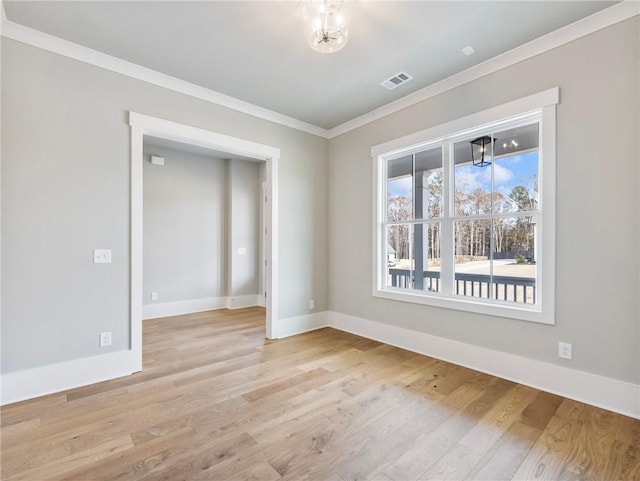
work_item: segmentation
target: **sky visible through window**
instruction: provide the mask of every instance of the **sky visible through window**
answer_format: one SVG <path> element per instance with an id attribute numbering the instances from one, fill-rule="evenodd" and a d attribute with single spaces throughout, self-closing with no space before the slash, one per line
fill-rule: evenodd
<path id="1" fill-rule="evenodd" d="M 507 197 L 516 186 L 525 186 L 533 193 L 538 173 L 538 150 L 531 152 L 495 159 L 493 169 L 495 191 L 500 192 Z M 468 164 L 457 167 L 455 172 L 457 188 L 469 191 L 480 189 L 491 192 L 491 167 L 478 167 Z M 388 183 L 388 196 L 411 197 L 412 189 L 412 176 L 406 176 L 395 179 L 390 179 Z"/>

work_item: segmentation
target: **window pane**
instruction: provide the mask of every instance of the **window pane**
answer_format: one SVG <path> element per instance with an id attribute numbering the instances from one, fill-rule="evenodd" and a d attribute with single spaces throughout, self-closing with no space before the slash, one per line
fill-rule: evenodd
<path id="1" fill-rule="evenodd" d="M 454 143 L 454 178 L 455 182 L 454 193 L 455 216 L 461 216 L 486 214 L 491 212 L 491 164 L 480 167 L 472 165 L 471 146 L 470 139 Z M 492 162 L 491 151 L 485 153 L 487 161 Z"/>
<path id="2" fill-rule="evenodd" d="M 440 251 L 441 239 L 440 234 L 441 230 L 439 221 L 430 223 L 418 224 L 414 225 L 414 266 L 415 270 L 414 287 L 416 289 L 434 292 L 440 292 Z"/>
<path id="3" fill-rule="evenodd" d="M 536 123 L 495 132 L 488 131 L 479 136 L 454 143 L 454 168 L 455 183 L 454 200 L 456 216 L 481 215 L 495 212 L 499 213 L 529 211 L 537 210 L 538 198 L 539 147 L 539 124 Z M 483 166 L 473 165 L 473 160 L 477 161 L 483 152 Z M 472 143 L 484 138 L 483 149 Z M 475 147 L 473 156 L 471 146 Z"/>
<path id="4" fill-rule="evenodd" d="M 535 211 L 538 209 L 538 185 L 537 181 L 538 151 L 501 159 L 495 161 L 496 173 L 501 172 L 494 177 L 494 210 L 499 213 L 510 212 Z"/>
<path id="5" fill-rule="evenodd" d="M 432 219 L 435 218 L 439 218 L 443 216 L 443 172 L 441 168 L 439 171 L 431 171 L 428 175 L 425 173 L 424 185 L 426 185 L 427 195 L 427 202 L 428 218 Z"/>
<path id="6" fill-rule="evenodd" d="M 494 212 L 509 212 L 532 211 L 537 210 L 538 202 L 539 145 L 538 123 L 532 124 L 495 133 L 496 142 L 493 169 Z"/>
<path id="7" fill-rule="evenodd" d="M 413 226 L 410 224 L 401 224 L 386 227 L 386 259 L 387 267 L 386 286 L 413 289 L 413 249 L 412 242 Z"/>
<path id="8" fill-rule="evenodd" d="M 387 221 L 413 220 L 413 156 L 410 155 L 400 158 L 387 161 Z"/>
<path id="9" fill-rule="evenodd" d="M 493 297 L 498 300 L 521 303 L 536 304 L 536 280 L 537 274 L 535 244 L 536 229 L 534 219 L 530 217 L 499 219 L 494 220 L 493 286 Z"/>
<path id="10" fill-rule="evenodd" d="M 498 159 L 506 155 L 520 154 L 539 149 L 539 126 L 538 121 L 530 124 L 495 132 L 493 134 L 495 143 L 494 150 L 494 157 Z"/>
<path id="11" fill-rule="evenodd" d="M 491 262 L 490 256 L 491 248 L 491 220 L 485 219 L 483 220 L 472 220 L 458 221 L 454 223 L 455 239 L 454 292 L 459 295 L 475 297 L 490 298 L 491 294 L 490 286 Z"/>
<path id="12" fill-rule="evenodd" d="M 415 196 L 415 218 L 418 219 L 438 218 L 442 216 L 443 182 L 442 164 L 443 160 L 442 147 L 438 147 L 416 153 L 414 162 L 415 176 L 415 184 L 414 188 Z"/>
<path id="13" fill-rule="evenodd" d="M 519 303 L 536 304 L 536 293 L 535 220 L 531 217 L 503 219 L 459 221 L 455 223 L 455 291 L 457 295 Z"/>

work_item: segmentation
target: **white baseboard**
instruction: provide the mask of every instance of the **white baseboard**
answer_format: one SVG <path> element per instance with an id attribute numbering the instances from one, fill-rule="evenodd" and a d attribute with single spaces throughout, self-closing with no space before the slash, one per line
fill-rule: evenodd
<path id="1" fill-rule="evenodd" d="M 415 352 L 440 359 L 582 402 L 640 419 L 640 386 L 635 384 L 493 350 L 382 323 L 335 312 L 325 311 L 277 321 L 277 337 L 282 338 L 326 327 L 331 327 Z M 132 373 L 131 351 L 119 351 L 111 353 L 4 374 L 0 377 L 1 405 L 8 404 L 128 375 Z"/>
<path id="2" fill-rule="evenodd" d="M 251 295 L 235 296 L 227 298 L 227 308 L 232 309 L 244 308 L 245 307 L 260 306 L 260 294 L 253 294 Z"/>
<path id="3" fill-rule="evenodd" d="M 161 303 L 156 303 L 143 305 L 143 319 L 166 317 L 205 311 L 225 308 L 234 309 L 260 305 L 259 300 L 259 293 L 252 295 L 248 295 L 228 297 L 215 297 L 189 300 Z"/>
<path id="4" fill-rule="evenodd" d="M 207 298 L 160 303 L 147 304 L 143 305 L 143 319 L 166 317 L 217 309 L 223 308 L 227 307 L 227 297 L 213 297 Z"/>
<path id="5" fill-rule="evenodd" d="M 632 417 L 640 419 L 640 385 L 635 384 L 565 367 L 493 350 L 461 342 L 366 319 L 330 311 L 328 314 L 329 326 L 344 331 L 466 367 L 512 381 Z"/>
<path id="6" fill-rule="evenodd" d="M 283 338 L 315 330 L 326 327 L 328 327 L 328 311 L 314 313 L 285 319 L 278 320 L 275 332 L 275 338 Z"/>
<path id="7" fill-rule="evenodd" d="M 132 374 L 132 362 L 131 351 L 118 351 L 106 354 L 8 373 L 1 375 L 1 404 L 3 405 L 54 393 Z"/>

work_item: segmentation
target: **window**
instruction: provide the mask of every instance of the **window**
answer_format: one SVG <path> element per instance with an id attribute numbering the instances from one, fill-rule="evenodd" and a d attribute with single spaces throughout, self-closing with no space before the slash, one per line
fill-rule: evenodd
<path id="1" fill-rule="evenodd" d="M 555 188 L 555 105 L 558 100 L 558 88 L 548 91 L 372 148 L 376 163 L 375 296 L 539 322 L 553 323 Z"/>

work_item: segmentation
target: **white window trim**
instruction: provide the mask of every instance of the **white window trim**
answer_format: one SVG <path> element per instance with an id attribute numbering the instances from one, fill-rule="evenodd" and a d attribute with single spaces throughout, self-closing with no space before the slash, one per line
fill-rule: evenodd
<path id="1" fill-rule="evenodd" d="M 479 112 L 371 147 L 373 166 L 373 191 L 375 195 L 373 210 L 373 296 L 394 300 L 547 324 L 555 324 L 555 266 L 556 154 L 556 106 L 559 102 L 560 95 L 559 86 L 548 90 Z M 540 150 L 539 180 L 541 191 L 538 216 L 539 238 L 536 246 L 541 260 L 537 274 L 539 301 L 535 306 L 490 303 L 460 296 L 445 297 L 441 294 L 426 294 L 422 291 L 389 288 L 384 285 L 386 249 L 384 241 L 383 222 L 385 211 L 383 200 L 386 159 L 415 151 L 440 142 L 446 137 L 464 135 L 465 131 L 475 131 L 488 125 L 503 121 L 514 121 L 521 117 L 525 117 L 536 111 L 540 111 L 542 144 Z M 445 161 L 445 170 L 449 163 Z"/>

